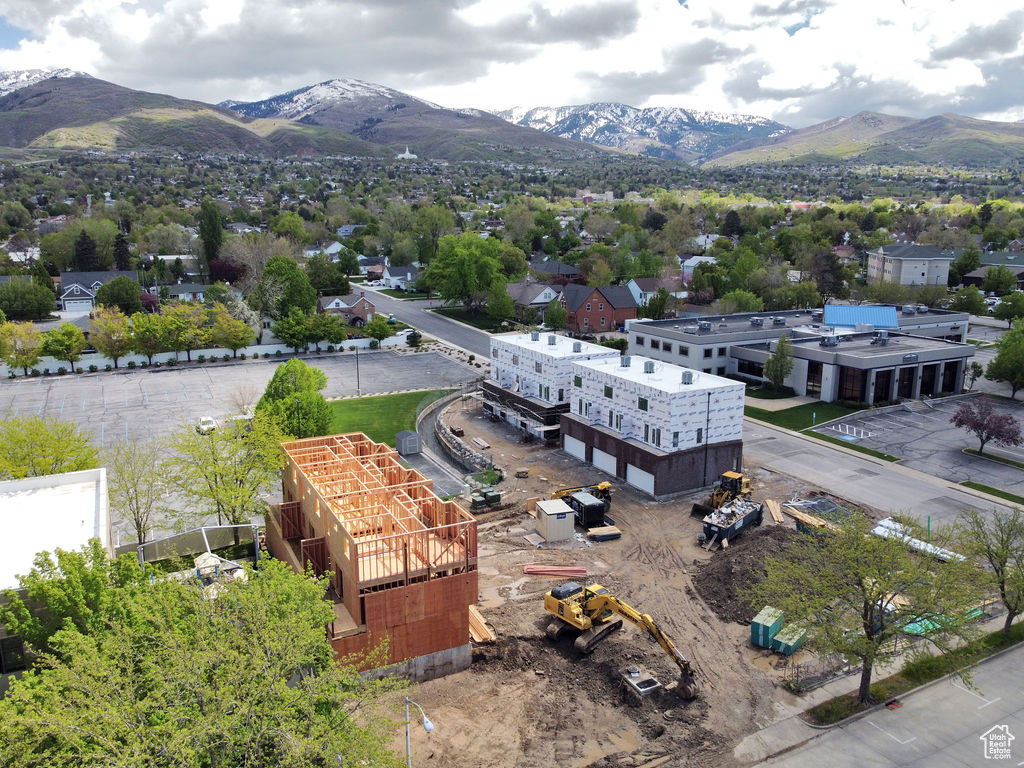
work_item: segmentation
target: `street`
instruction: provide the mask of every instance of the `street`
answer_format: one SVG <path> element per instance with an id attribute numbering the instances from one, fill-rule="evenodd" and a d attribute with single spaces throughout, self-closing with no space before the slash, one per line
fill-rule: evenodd
<path id="1" fill-rule="evenodd" d="M 395 318 L 422 331 L 426 334 L 446 341 L 464 349 L 486 360 L 490 355 L 489 334 L 451 320 L 430 310 L 441 307 L 441 300 L 405 300 L 392 298 L 368 286 L 362 289 L 373 295 L 368 297 L 375 304 L 377 313 L 386 315 L 393 314 Z"/>

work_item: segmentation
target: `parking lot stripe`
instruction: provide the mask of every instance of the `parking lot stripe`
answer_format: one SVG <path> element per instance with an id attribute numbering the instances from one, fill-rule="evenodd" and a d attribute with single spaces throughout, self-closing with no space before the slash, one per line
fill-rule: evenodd
<path id="1" fill-rule="evenodd" d="M 82 406 L 82 411 L 86 411 L 87 399 L 87 395 L 83 395 Z"/>
<path id="2" fill-rule="evenodd" d="M 896 742 L 901 745 L 906 745 L 916 740 L 916 736 L 906 740 L 901 740 L 895 736 L 879 726 L 872 722 L 867 723 L 872 726 Z"/>
<path id="3" fill-rule="evenodd" d="M 60 416 L 64 415 L 63 414 L 64 406 L 67 398 L 67 394 L 63 396 L 60 408 Z"/>

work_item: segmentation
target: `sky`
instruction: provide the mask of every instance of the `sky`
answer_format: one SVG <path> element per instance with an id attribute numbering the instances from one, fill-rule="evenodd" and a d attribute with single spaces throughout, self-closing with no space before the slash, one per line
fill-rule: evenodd
<path id="1" fill-rule="evenodd" d="M 1024 120 L 1024 5 L 1018 0 L 781 0 L 378 0 L 3 0 L 0 4 L 0 71 L 67 67 L 128 87 L 210 102 L 256 100 L 333 78 L 354 78 L 385 85 L 448 107 L 496 110 L 514 107 L 557 106 L 601 101 L 759 115 L 797 128 L 865 110 L 918 117 L 951 112 L 993 120 Z"/>

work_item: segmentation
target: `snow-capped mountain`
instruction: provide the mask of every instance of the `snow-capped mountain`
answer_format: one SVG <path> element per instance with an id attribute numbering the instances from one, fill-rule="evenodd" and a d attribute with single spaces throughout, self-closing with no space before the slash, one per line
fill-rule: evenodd
<path id="1" fill-rule="evenodd" d="M 31 86 L 48 79 L 79 77 L 90 77 L 88 74 L 68 69 L 44 70 L 38 69 L 0 72 L 0 98 L 17 90 Z"/>
<path id="2" fill-rule="evenodd" d="M 267 99 L 249 103 L 230 101 L 222 102 L 218 105 L 252 117 L 278 117 L 300 121 L 312 117 L 334 105 L 379 102 L 414 102 L 432 109 L 441 109 L 435 104 L 384 86 L 355 79 L 338 78 L 273 96 Z"/>
<path id="3" fill-rule="evenodd" d="M 495 113 L 500 117 L 515 124 L 534 128 L 566 138 L 602 145 L 634 153 L 691 160 L 703 159 L 728 150 L 732 145 L 752 139 L 763 139 L 788 133 L 790 129 L 780 123 L 758 116 L 698 111 L 672 107 L 638 108 L 618 103 L 595 103 L 571 106 L 526 108 L 517 107 Z"/>

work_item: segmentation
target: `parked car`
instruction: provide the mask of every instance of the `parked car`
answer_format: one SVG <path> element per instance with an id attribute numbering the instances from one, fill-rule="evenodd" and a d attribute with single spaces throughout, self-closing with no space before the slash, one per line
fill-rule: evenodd
<path id="1" fill-rule="evenodd" d="M 204 416 L 199 419 L 195 427 L 196 431 L 200 434 L 208 434 L 215 430 L 217 426 L 216 422 L 212 417 Z"/>

